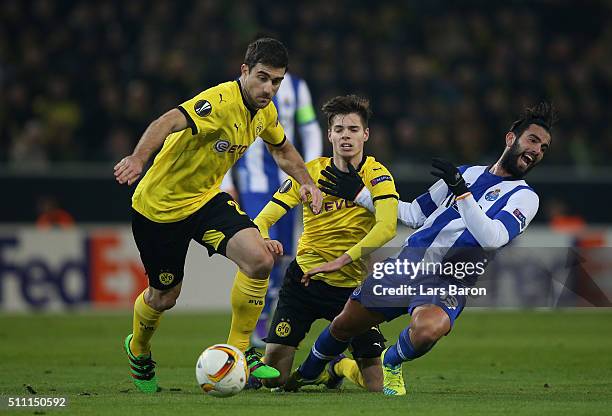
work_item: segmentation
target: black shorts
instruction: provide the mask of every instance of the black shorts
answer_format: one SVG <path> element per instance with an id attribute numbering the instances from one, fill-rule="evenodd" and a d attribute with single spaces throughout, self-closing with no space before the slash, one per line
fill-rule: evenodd
<path id="1" fill-rule="evenodd" d="M 311 280 L 307 287 L 300 282 L 303 273 L 297 262 L 293 260 L 288 267 L 279 294 L 278 304 L 272 320 L 268 335 L 265 342 L 297 347 L 309 331 L 313 322 L 318 319 L 325 319 L 331 322 L 341 311 L 355 288 L 344 288 L 331 286 L 319 280 Z M 354 358 L 372 358 L 380 356 L 385 347 L 385 339 L 378 327 L 374 327 L 363 334 L 354 338 L 350 346 L 351 351 Z"/>
<path id="2" fill-rule="evenodd" d="M 201 208 L 185 219 L 177 222 L 167 223 L 158 223 L 150 220 L 132 208 L 132 227 L 133 235 L 148 277 L 150 286 L 160 290 L 168 290 L 181 282 L 183 278 L 186 255 L 191 239 L 206 247 L 210 257 L 216 252 L 225 256 L 226 245 L 230 238 L 242 229 L 256 227 L 249 217 L 241 211 L 237 203 L 226 193 L 220 193 L 214 197 Z"/>

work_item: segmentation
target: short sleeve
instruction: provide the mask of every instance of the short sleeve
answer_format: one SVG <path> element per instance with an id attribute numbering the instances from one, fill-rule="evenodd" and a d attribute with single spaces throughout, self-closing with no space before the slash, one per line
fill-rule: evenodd
<path id="1" fill-rule="evenodd" d="M 193 135 L 200 134 L 207 134 L 218 130 L 221 122 L 221 118 L 219 110 L 215 104 L 213 107 L 215 92 L 209 89 L 186 101 L 177 107 L 183 114 L 186 118 Z"/>
<path id="2" fill-rule="evenodd" d="M 288 211 L 299 204 L 301 200 L 299 193 L 300 185 L 296 180 L 292 178 L 287 178 L 281 185 L 272 198 L 272 202 L 276 203 L 284 208 Z"/>
<path id="3" fill-rule="evenodd" d="M 376 162 L 375 163 L 366 165 L 365 170 L 363 173 L 364 184 L 371 194 L 373 203 L 381 199 L 392 198 L 399 199 L 399 196 L 396 190 L 394 179 L 388 169 L 380 163 Z"/>

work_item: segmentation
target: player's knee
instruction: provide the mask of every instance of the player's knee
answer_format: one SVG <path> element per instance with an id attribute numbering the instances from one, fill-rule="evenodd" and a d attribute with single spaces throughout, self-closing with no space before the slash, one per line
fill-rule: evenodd
<path id="1" fill-rule="evenodd" d="M 415 339 L 416 343 L 423 345 L 430 345 L 436 342 L 449 331 L 449 323 L 444 319 L 428 319 L 411 325 L 411 331 Z"/>
<path id="2" fill-rule="evenodd" d="M 244 272 L 249 276 L 256 279 L 266 279 L 270 274 L 274 265 L 274 260 L 271 254 L 265 251 L 261 250 L 253 255 L 249 263 L 244 266 Z"/>
<path id="3" fill-rule="evenodd" d="M 411 334 L 414 339 L 415 343 L 424 346 L 431 345 L 437 341 L 443 336 L 450 331 L 450 319 L 446 312 L 436 305 L 430 305 L 422 307 L 414 314 L 411 323 Z"/>
<path id="4" fill-rule="evenodd" d="M 334 319 L 330 325 L 329 329 L 332 336 L 337 339 L 341 341 L 346 341 L 350 339 L 354 336 L 351 329 L 352 329 L 343 315 L 343 313 Z"/>
<path id="5" fill-rule="evenodd" d="M 431 328 L 427 327 L 421 327 L 421 328 L 413 330 L 414 332 L 415 344 L 426 346 L 430 345 L 436 342 L 439 338 L 435 330 Z"/>

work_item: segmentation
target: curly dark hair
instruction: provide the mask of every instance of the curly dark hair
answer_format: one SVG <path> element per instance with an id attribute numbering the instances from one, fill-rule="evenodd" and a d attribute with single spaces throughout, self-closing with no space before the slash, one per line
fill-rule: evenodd
<path id="1" fill-rule="evenodd" d="M 513 122 L 509 131 L 514 133 L 519 138 L 530 125 L 535 124 L 541 126 L 552 136 L 551 130 L 553 126 L 557 121 L 557 114 L 554 106 L 550 103 L 544 101 L 534 106 L 526 108 L 520 118 Z"/>
<path id="2" fill-rule="evenodd" d="M 322 110 L 327 117 L 328 123 L 328 128 L 331 127 L 333 118 L 337 115 L 341 114 L 343 115 L 355 113 L 359 115 L 361 119 L 364 128 L 367 128 L 369 120 L 372 115 L 372 112 L 370 108 L 370 104 L 368 99 L 354 95 L 347 95 L 345 96 L 338 96 L 331 99 L 322 106 Z"/>

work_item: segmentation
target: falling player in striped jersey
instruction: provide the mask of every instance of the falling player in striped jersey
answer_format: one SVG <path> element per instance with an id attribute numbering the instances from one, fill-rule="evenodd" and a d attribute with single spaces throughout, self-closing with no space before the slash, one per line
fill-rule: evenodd
<path id="1" fill-rule="evenodd" d="M 283 170 L 279 169 L 262 141 L 256 140 L 226 175 L 221 185 L 222 190 L 232 195 L 251 218 L 255 218 L 258 214 L 271 199 L 276 191 L 288 176 Z M 306 81 L 294 74 L 287 72 L 277 93 L 273 98 L 273 103 L 277 110 L 280 123 L 283 127 L 287 138 L 301 154 L 306 162 L 319 158 L 323 152 L 322 134 L 312 102 L 311 94 Z M 251 338 L 251 344 L 260 348 L 266 347 L 263 339 L 267 335 L 269 318 L 277 299 L 283 276 L 294 250 L 295 243 L 294 232 L 296 215 L 294 210 L 290 210 L 269 229 L 270 238 L 281 242 L 284 249 L 284 256 L 276 262 L 272 271 L 264 307 Z"/>
<path id="2" fill-rule="evenodd" d="M 552 106 L 546 103 L 525 110 L 521 118 L 514 122 L 505 137 L 505 149 L 496 163 L 490 166 L 463 166 L 456 168 L 452 163 L 434 158 L 432 174 L 440 178 L 429 190 L 411 203 L 399 201 L 398 217 L 402 223 L 417 229 L 406 241 L 398 258 L 418 262 L 426 256 L 428 262 L 446 262 L 460 249 L 470 248 L 483 254 L 500 248 L 524 231 L 536 214 L 539 203 L 538 195 L 522 178 L 541 161 L 551 142 L 551 129 L 555 116 Z M 306 360 L 291 376 L 287 383 L 288 387 L 300 387 L 321 374 L 327 362 L 341 354 L 353 338 L 383 321 L 389 321 L 407 313 L 411 315 L 410 325 L 400 333 L 398 341 L 382 353 L 384 385 L 383 392 L 387 395 L 406 395 L 401 363 L 415 359 L 429 352 L 439 339 L 450 332 L 455 321 L 465 307 L 466 295 L 449 296 L 441 292 L 448 292 L 451 285 L 463 287 L 475 284 L 474 280 L 439 274 L 420 274 L 415 276 L 413 286 L 418 286 L 433 294 L 405 296 L 402 306 L 382 307 L 374 301 L 376 297 L 372 290 L 374 279 L 372 275 L 352 294 L 343 311 L 320 335 Z M 371 198 L 360 180 L 353 175 L 347 174 L 339 177 L 322 191 L 342 197 L 355 194 L 357 203 L 372 210 Z M 375 283 L 385 285 L 406 277 L 390 273 Z M 395 264 L 398 259 L 388 259 L 383 265 Z"/>

